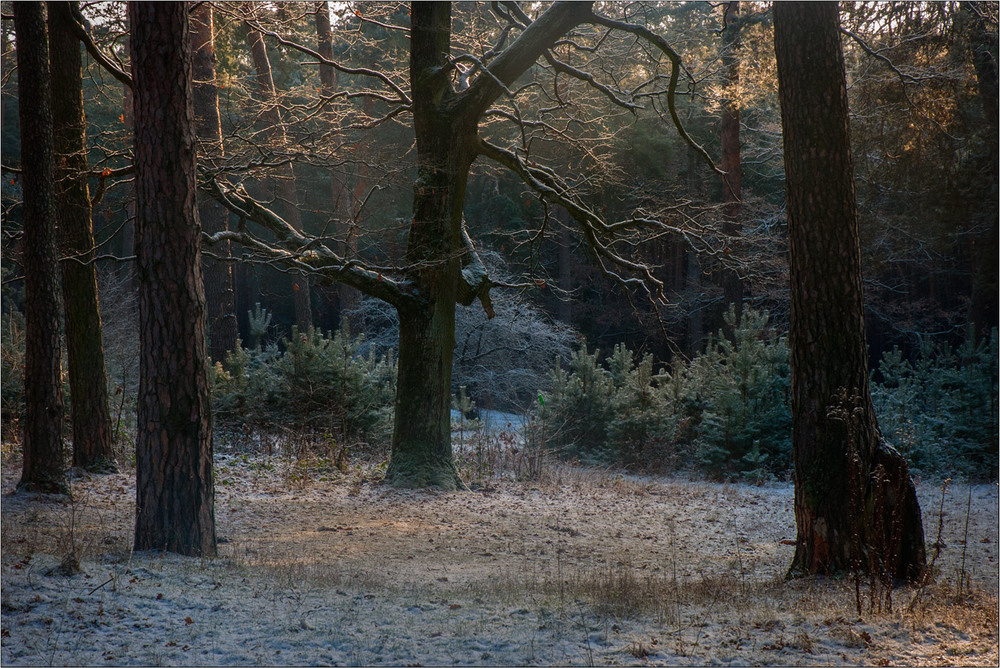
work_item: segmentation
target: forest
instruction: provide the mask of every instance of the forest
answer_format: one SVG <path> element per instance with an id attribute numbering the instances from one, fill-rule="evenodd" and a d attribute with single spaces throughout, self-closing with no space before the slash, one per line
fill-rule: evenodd
<path id="1" fill-rule="evenodd" d="M 996 665 L 998 659 L 998 203 L 998 5 L 994 2 L 5 2 L 1 3 L 2 492 L 0 660 L 7 665 L 260 665 L 627 664 Z"/>

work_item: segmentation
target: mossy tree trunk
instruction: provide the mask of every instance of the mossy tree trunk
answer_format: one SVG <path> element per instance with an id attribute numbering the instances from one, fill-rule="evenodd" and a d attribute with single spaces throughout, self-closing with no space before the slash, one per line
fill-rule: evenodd
<path id="1" fill-rule="evenodd" d="M 464 233 L 462 215 L 469 169 L 479 154 L 478 122 L 484 113 L 508 85 L 530 67 L 546 48 L 590 13 L 589 3 L 555 5 L 520 36 L 521 48 L 508 50 L 508 58 L 499 57 L 492 67 L 495 78 L 481 78 L 467 90 L 454 91 L 450 75 L 451 5 L 443 2 L 415 2 L 411 6 L 410 74 L 417 153 L 417 177 L 414 184 L 413 214 L 406 253 L 411 298 L 398 306 L 400 328 L 397 391 L 391 459 L 385 480 L 392 485 L 414 487 L 433 486 L 452 488 L 462 485 L 453 462 L 450 435 L 450 412 L 452 357 L 455 343 L 454 324 L 456 303 L 470 304 L 478 296 L 489 314 L 488 282 L 477 282 L 475 273 L 462 274 L 473 252 Z"/>
<path id="2" fill-rule="evenodd" d="M 66 493 L 62 440 L 63 406 L 61 372 L 59 293 L 56 241 L 56 214 L 54 197 L 53 142 L 48 54 L 45 20 L 45 7 L 42 3 L 20 2 L 13 5 L 18 73 L 18 96 L 22 154 L 22 189 L 24 198 L 22 256 L 25 278 L 25 418 L 23 438 L 23 471 L 18 487 L 34 491 Z"/>
<path id="3" fill-rule="evenodd" d="M 436 486 L 448 489 L 463 486 L 453 464 L 450 436 L 450 401 L 455 312 L 460 270 L 462 208 L 468 171 L 476 154 L 469 150 L 470 139 L 476 137 L 476 125 L 445 111 L 445 99 L 452 93 L 448 76 L 442 72 L 450 50 L 450 5 L 446 3 L 414 3 L 412 10 L 410 75 L 414 101 L 413 115 L 417 144 L 417 176 L 414 186 L 413 215 L 406 255 L 407 264 L 419 268 L 409 277 L 421 298 L 398 309 L 400 325 L 397 390 L 391 460 L 386 479 L 391 484 L 410 487 Z"/>
<path id="4" fill-rule="evenodd" d="M 782 115 L 790 255 L 791 297 L 790 330 L 794 466 L 797 545 L 790 572 L 829 574 L 856 568 L 915 580 L 925 569 L 924 539 L 918 502 L 905 460 L 883 441 L 871 401 L 864 322 L 859 232 L 848 122 L 848 106 L 836 2 L 782 2 L 774 6 L 775 44 Z"/>
<path id="5" fill-rule="evenodd" d="M 81 46 L 73 30 L 73 12 L 69 2 L 48 2 L 48 10 L 57 214 L 62 260 L 62 287 L 72 415 L 73 465 L 95 472 L 117 471 L 112 444 L 112 432 L 96 272 L 94 264 L 94 243 L 91 202 L 87 185 L 86 123 L 83 104 Z"/>
<path id="6" fill-rule="evenodd" d="M 212 556 L 216 551 L 212 457 L 212 420 L 208 381 L 205 302 L 200 260 L 201 230 L 197 214 L 195 145 L 191 75 L 192 62 L 187 3 L 129 2 L 132 67 L 134 82 L 136 195 L 140 336 L 140 375 L 137 412 L 136 479 L 137 495 L 135 549 L 162 549 L 188 555 Z"/>

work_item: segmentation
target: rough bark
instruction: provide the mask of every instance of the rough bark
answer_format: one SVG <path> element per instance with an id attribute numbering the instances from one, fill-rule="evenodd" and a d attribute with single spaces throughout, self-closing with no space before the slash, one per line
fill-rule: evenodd
<path id="1" fill-rule="evenodd" d="M 81 47 L 73 31 L 74 16 L 69 2 L 48 2 L 53 131 L 56 187 L 56 204 L 62 260 L 62 282 L 72 419 L 73 465 L 94 472 L 112 472 L 117 470 L 112 443 L 112 431 L 96 273 L 93 262 L 94 248 L 91 202 L 87 185 L 86 124 L 83 104 Z"/>
<path id="2" fill-rule="evenodd" d="M 200 260 L 201 227 L 197 215 L 195 145 L 191 75 L 192 62 L 187 4 L 130 2 L 132 72 L 134 77 L 135 153 L 137 216 L 137 257 L 140 327 L 140 379 L 137 414 L 137 506 L 135 549 L 163 549 L 189 555 L 214 556 L 216 548 L 212 467 L 212 419 L 209 393 L 206 341 L 206 311 Z"/>
<path id="3" fill-rule="evenodd" d="M 56 241 L 56 214 L 54 198 L 53 143 L 47 39 L 43 3 L 20 2 L 13 5 L 18 73 L 18 93 L 22 156 L 23 220 L 22 261 L 25 277 L 25 416 L 23 442 L 23 471 L 18 487 L 36 491 L 59 493 L 68 493 L 64 475 L 62 432 L 63 412 L 60 351 L 59 294 Z"/>
<path id="4" fill-rule="evenodd" d="M 199 159 L 203 164 L 224 154 L 216 77 L 214 39 L 214 20 L 212 6 L 208 3 L 197 3 L 190 15 L 193 45 L 193 87 L 195 122 L 199 146 Z M 205 289 L 208 313 L 208 326 L 211 358 L 215 361 L 224 361 L 226 352 L 235 349 L 238 335 L 238 325 L 235 307 L 234 281 L 232 264 L 228 260 L 231 256 L 231 243 L 227 240 L 214 245 L 212 251 L 217 257 L 203 256 Z M 228 212 L 222 204 L 205 192 L 199 196 L 199 216 L 204 232 L 214 234 L 228 229 Z"/>
<path id="5" fill-rule="evenodd" d="M 883 441 L 870 398 L 864 322 L 859 233 L 848 122 L 847 98 L 836 3 L 786 2 L 774 6 L 775 40 L 783 129 L 791 277 L 790 343 L 792 378 L 793 445 L 797 546 L 790 573 L 834 573 L 854 568 L 877 569 L 895 578 L 919 579 L 925 568 L 924 540 L 919 506 L 905 460 Z"/>
<path id="6" fill-rule="evenodd" d="M 277 146 L 285 146 L 287 142 L 286 134 L 279 107 L 266 46 L 260 33 L 250 28 L 247 32 L 247 39 L 256 72 L 258 94 L 263 105 L 262 119 L 267 126 L 267 134 L 271 142 Z M 284 164 L 275 170 L 274 183 L 276 202 L 275 211 L 298 231 L 303 230 L 294 170 L 291 164 Z M 307 276 L 300 275 L 295 277 L 294 290 L 294 303 L 296 323 L 301 331 L 307 331 L 312 325 L 310 282 Z"/>
<path id="7" fill-rule="evenodd" d="M 737 52 L 740 46 L 740 1 L 732 1 L 724 5 L 725 18 L 726 22 L 722 42 L 722 62 L 726 80 L 726 93 L 722 105 L 720 124 L 721 158 L 720 167 L 726 174 L 722 177 L 723 221 L 723 231 L 733 244 L 742 232 L 742 209 L 740 127 L 740 104 L 737 97 L 739 84 L 739 62 Z M 721 272 L 725 309 L 733 304 L 738 322 L 741 315 L 744 295 L 744 284 L 737 271 L 724 267 Z"/>

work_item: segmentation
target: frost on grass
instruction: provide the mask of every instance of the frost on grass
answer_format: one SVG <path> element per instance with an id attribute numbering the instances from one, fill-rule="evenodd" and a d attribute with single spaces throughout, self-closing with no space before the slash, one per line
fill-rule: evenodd
<path id="1" fill-rule="evenodd" d="M 130 551 L 135 478 L 122 474 L 76 480 L 72 505 L 10 492 L 16 480 L 17 465 L 3 466 L 2 633 L 0 659 L 4 665 L 629 664 L 818 664 L 991 665 L 997 664 L 997 486 L 973 486 L 967 541 L 965 527 L 968 487 L 952 486 L 939 513 L 940 488 L 920 485 L 928 543 L 937 541 L 938 520 L 942 523 L 936 582 L 918 594 L 912 587 L 894 590 L 892 610 L 856 612 L 852 579 L 782 580 L 794 547 L 791 485 L 748 486 L 636 477 L 552 465 L 533 483 L 497 478 L 473 491 L 449 493 L 390 489 L 374 483 L 372 470 L 311 472 L 303 463 L 282 458 L 217 457 L 219 557 L 211 561 Z M 71 552 L 83 569 L 74 574 L 61 567 Z M 958 590 L 964 552 L 965 566 L 961 597 Z"/>

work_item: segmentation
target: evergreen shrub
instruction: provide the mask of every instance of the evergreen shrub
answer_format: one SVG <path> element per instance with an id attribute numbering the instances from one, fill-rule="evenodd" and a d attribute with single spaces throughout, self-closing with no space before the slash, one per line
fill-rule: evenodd
<path id="1" fill-rule="evenodd" d="M 291 336 L 283 341 L 283 351 L 273 344 L 261 349 L 248 350 L 239 346 L 227 355 L 225 364 L 216 362 L 213 368 L 213 402 L 217 423 L 224 426 L 240 424 L 265 429 L 278 425 L 294 429 L 328 434 L 342 444 L 365 441 L 372 442 L 385 438 L 391 428 L 392 407 L 395 391 L 396 365 L 391 355 L 377 358 L 373 351 L 366 355 L 358 354 L 364 336 L 353 338 L 346 329 L 326 334 L 312 328 L 304 333 L 293 326 Z"/>
<path id="2" fill-rule="evenodd" d="M 765 477 L 786 471 L 790 466 L 791 422 L 788 406 L 789 375 L 787 342 L 768 326 L 768 314 L 747 310 L 738 324 L 731 310 L 725 320 L 734 331 L 731 341 L 720 334 L 709 339 L 705 352 L 689 362 L 677 361 L 671 369 L 653 373 L 653 360 L 648 354 L 638 359 L 621 344 L 601 363 L 598 350 L 591 354 L 582 346 L 572 357 L 566 370 L 558 365 L 552 372 L 552 391 L 537 417 L 546 427 L 548 443 L 568 456 L 594 462 L 611 462 L 643 467 L 696 468 L 720 477 Z"/>
<path id="3" fill-rule="evenodd" d="M 923 339 L 914 360 L 910 362 L 897 347 L 884 356 L 878 368 L 882 383 L 872 382 L 872 397 L 883 433 L 888 440 L 907 457 L 916 472 L 936 476 L 960 475 L 995 480 L 998 474 L 998 336 L 995 327 L 988 339 L 975 343 L 970 331 L 961 345 L 955 348 L 945 343 Z"/>

